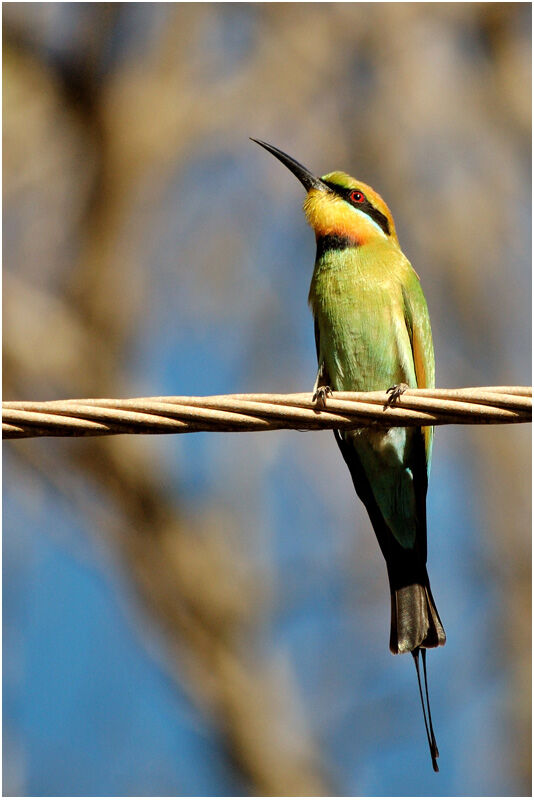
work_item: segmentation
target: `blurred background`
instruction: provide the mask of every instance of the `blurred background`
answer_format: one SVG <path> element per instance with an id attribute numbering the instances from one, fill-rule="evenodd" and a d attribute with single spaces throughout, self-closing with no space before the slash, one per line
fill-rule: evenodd
<path id="1" fill-rule="evenodd" d="M 394 215 L 401 245 L 421 277 L 433 325 L 439 387 L 530 384 L 531 210 L 531 8 L 529 3 L 349 3 L 345 4 L 7 3 L 3 6 L 3 113 L 4 399 L 312 391 L 316 369 L 312 319 L 306 303 L 316 246 L 302 215 L 303 189 L 286 169 L 247 138 L 251 135 L 273 143 L 319 174 L 341 168 L 369 183 L 384 196 Z M 278 432 L 9 442 L 4 445 L 3 646 L 4 795 L 531 795 L 531 619 L 530 426 L 447 426 L 437 430 L 429 495 L 429 568 L 435 597 L 448 635 L 447 647 L 429 654 L 430 697 L 441 755 L 439 776 L 431 770 L 412 659 L 389 655 L 389 599 L 385 563 L 331 433 Z"/>

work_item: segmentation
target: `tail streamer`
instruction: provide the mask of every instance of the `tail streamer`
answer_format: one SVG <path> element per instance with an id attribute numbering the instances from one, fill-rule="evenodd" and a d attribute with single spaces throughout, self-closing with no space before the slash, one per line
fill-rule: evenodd
<path id="1" fill-rule="evenodd" d="M 426 662 L 426 649 L 417 647 L 412 652 L 417 675 L 419 691 L 425 726 L 433 768 L 435 772 L 439 772 L 439 767 L 436 760 L 439 756 L 439 751 L 437 745 L 433 728 L 429 699 L 427 675 Z M 422 655 L 423 671 L 425 690 L 423 695 L 419 663 L 419 653 L 421 649 Z"/>

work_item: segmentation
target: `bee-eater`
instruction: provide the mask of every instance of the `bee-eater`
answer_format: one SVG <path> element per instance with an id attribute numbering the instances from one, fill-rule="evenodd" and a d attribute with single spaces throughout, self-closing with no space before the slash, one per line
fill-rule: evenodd
<path id="1" fill-rule="evenodd" d="M 313 396 L 324 404 L 330 391 L 364 391 L 393 390 L 393 400 L 407 387 L 434 387 L 435 375 L 433 344 L 427 307 L 418 276 L 400 248 L 392 216 L 384 200 L 371 187 L 338 170 L 318 178 L 293 158 L 267 143 L 254 139 L 292 171 L 307 191 L 303 211 L 316 236 L 317 252 L 308 300 L 314 316 L 318 371 Z M 387 566 L 391 597 L 391 621 L 390 648 L 393 654 L 411 652 L 414 658 L 427 736 L 434 770 L 438 772 L 436 746 L 429 706 L 426 666 L 426 649 L 444 645 L 446 636 L 432 596 L 426 567 L 427 555 L 426 499 L 433 438 L 433 427 L 366 427 L 333 433 L 350 471 L 356 492 L 366 507 Z M 419 668 L 419 651 L 422 655 L 425 691 L 423 698 Z"/>

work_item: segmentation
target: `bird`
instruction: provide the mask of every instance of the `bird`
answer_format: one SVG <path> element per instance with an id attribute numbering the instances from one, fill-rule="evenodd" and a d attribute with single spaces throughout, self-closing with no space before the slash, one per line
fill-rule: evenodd
<path id="1" fill-rule="evenodd" d="M 308 300 L 313 314 L 318 368 L 312 399 L 323 409 L 332 391 L 388 391 L 389 403 L 395 403 L 407 388 L 435 387 L 435 365 L 432 335 L 427 305 L 418 276 L 401 249 L 392 215 L 383 198 L 368 185 L 340 170 L 318 177 L 289 155 L 262 140 L 252 139 L 286 166 L 307 190 L 303 208 L 306 219 L 315 233 L 317 249 Z M 438 772 L 438 752 L 430 709 L 425 651 L 445 644 L 446 637 L 430 587 L 427 569 L 427 526 L 426 503 L 433 439 L 433 427 L 373 427 L 333 432 L 349 471 L 357 494 L 365 506 L 387 566 L 391 601 L 390 651 L 394 654 L 411 653 L 415 664 L 420 699 L 433 769 Z M 419 662 L 421 653 L 425 689 L 423 694 Z"/>

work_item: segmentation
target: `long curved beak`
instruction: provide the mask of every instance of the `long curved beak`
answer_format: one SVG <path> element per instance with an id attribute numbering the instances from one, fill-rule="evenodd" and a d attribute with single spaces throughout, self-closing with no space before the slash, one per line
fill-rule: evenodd
<path id="1" fill-rule="evenodd" d="M 250 137 L 252 141 L 258 144 L 268 151 L 284 164 L 298 179 L 303 185 L 307 191 L 314 189 L 318 189 L 322 191 L 326 191 L 330 189 L 321 179 L 315 176 L 305 167 L 297 161 L 274 146 L 262 141 Z"/>

